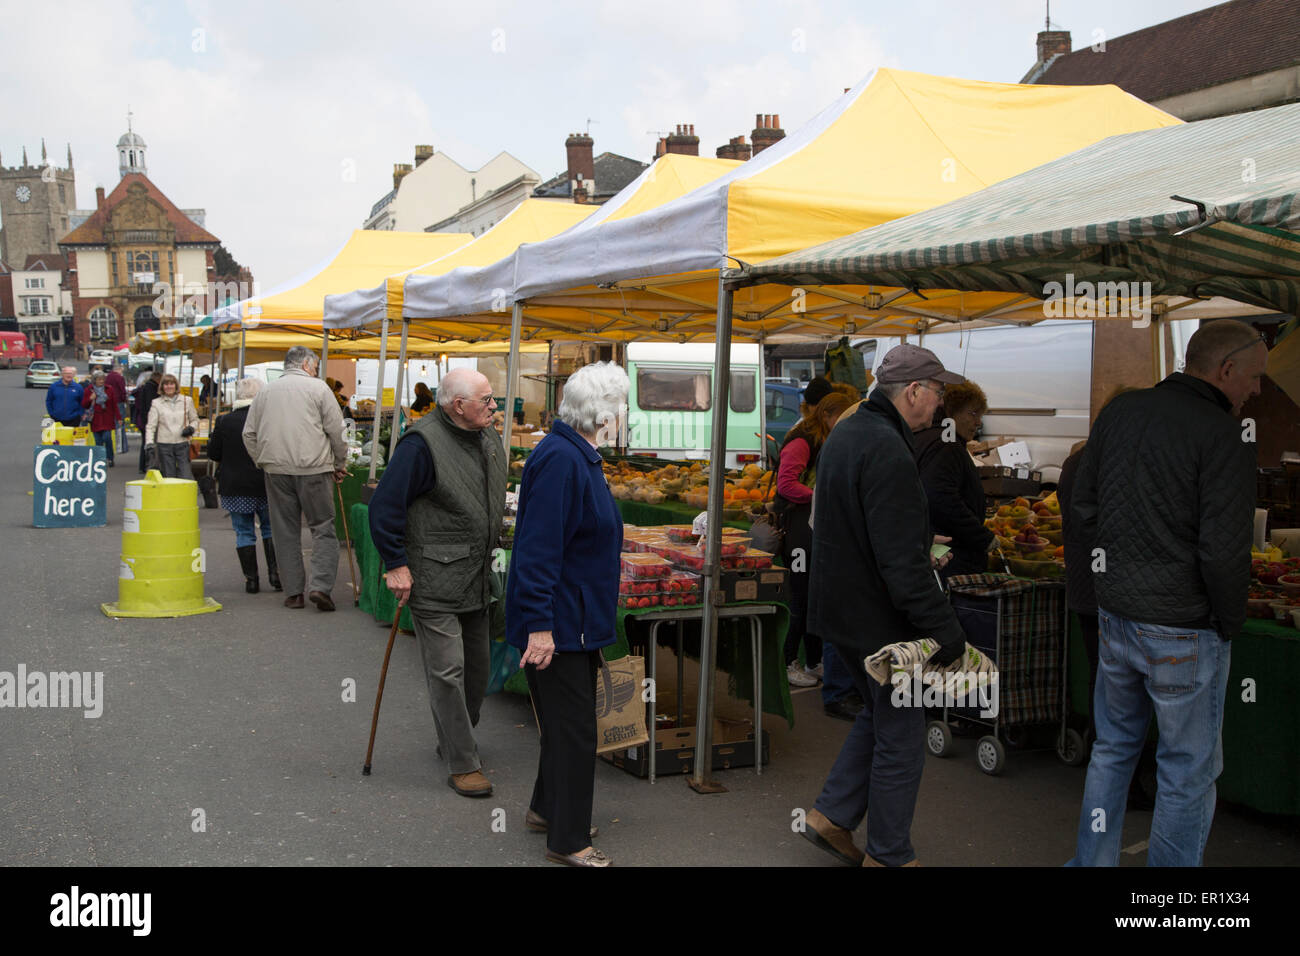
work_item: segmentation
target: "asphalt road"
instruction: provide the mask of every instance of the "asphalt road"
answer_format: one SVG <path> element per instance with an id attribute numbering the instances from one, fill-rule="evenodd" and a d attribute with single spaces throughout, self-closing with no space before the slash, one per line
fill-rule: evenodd
<path id="1" fill-rule="evenodd" d="M 202 539 L 208 554 L 206 593 L 224 606 L 218 613 L 164 620 L 113 620 L 101 614 L 100 603 L 116 600 L 123 485 L 138 477 L 132 453 L 109 472 L 109 522 L 103 529 L 33 529 L 31 459 L 45 392 L 23 389 L 22 370 L 0 373 L 0 511 L 4 625 L 0 631 L 0 670 L 103 671 L 105 707 L 97 720 L 69 710 L 0 709 L 0 863 L 8 865 L 543 865 L 543 839 L 522 827 L 537 758 L 537 737 L 527 699 L 504 694 L 488 699 L 480 727 L 480 747 L 496 793 L 486 801 L 461 798 L 447 788 L 414 641 L 400 634 L 388 677 L 372 777 L 360 775 L 387 630 L 352 607 L 346 562 L 341 564 L 333 614 L 283 608 L 277 593 L 244 594 L 228 518 L 222 510 L 201 511 Z M 621 865 L 835 866 L 792 831 L 793 813 L 811 807 L 849 725 L 823 716 L 818 693 L 801 692 L 794 731 L 770 719 L 772 762 L 761 776 L 742 769 L 718 774 L 729 792 L 701 797 L 677 777 L 651 786 L 603 763 L 597 769 L 594 822 L 602 829 L 596 844 Z M 953 759 L 928 758 L 912 834 L 925 866 L 1058 866 L 1072 855 L 1084 771 L 1063 765 L 1051 751 L 1012 752 L 1004 775 L 991 779 L 977 768 L 972 740 L 958 740 Z M 1220 806 L 1205 861 L 1207 865 L 1300 865 L 1298 821 Z M 1129 813 L 1124 823 L 1124 865 L 1142 865 L 1150 813 Z M 343 700 L 347 680 L 356 681 L 356 702 Z M 667 653 L 659 672 L 674 669 Z"/>

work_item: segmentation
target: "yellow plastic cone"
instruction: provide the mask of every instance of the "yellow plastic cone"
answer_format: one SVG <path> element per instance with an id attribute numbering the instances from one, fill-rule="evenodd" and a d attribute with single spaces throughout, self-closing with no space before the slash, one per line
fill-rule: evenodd
<path id="1" fill-rule="evenodd" d="M 196 481 L 162 477 L 158 471 L 150 470 L 144 479 L 127 482 L 125 496 L 118 602 L 101 605 L 102 612 L 111 617 L 156 618 L 187 616 L 221 610 L 221 605 L 203 594 L 204 553 L 200 545 Z"/>

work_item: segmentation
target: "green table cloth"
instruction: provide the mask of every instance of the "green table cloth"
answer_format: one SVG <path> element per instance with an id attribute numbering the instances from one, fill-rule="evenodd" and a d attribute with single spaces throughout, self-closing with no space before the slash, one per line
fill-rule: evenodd
<path id="1" fill-rule="evenodd" d="M 1233 639 L 1222 735 L 1224 767 L 1216 786 L 1219 799 L 1268 813 L 1300 815 L 1300 630 L 1263 619 L 1248 619 L 1241 634 Z M 1091 711 L 1087 692 L 1088 661 L 1076 618 L 1072 615 L 1069 667 L 1071 710 L 1085 720 Z"/>
<path id="2" fill-rule="evenodd" d="M 340 513 L 336 499 L 335 530 L 340 541 L 344 541 L 344 520 L 350 513 L 352 506 L 361 500 L 361 489 L 369 478 L 369 465 L 356 464 L 349 467 L 347 475 L 339 486 L 343 501 L 343 509 Z M 376 477 L 381 477 L 384 471 L 384 467 L 378 467 Z"/>
<path id="3" fill-rule="evenodd" d="M 625 523 L 645 527 L 669 524 L 690 524 L 702 510 L 676 500 L 666 500 L 660 504 L 653 505 L 626 499 L 616 501 Z M 750 525 L 745 522 L 727 520 L 726 525 L 748 530 Z"/>

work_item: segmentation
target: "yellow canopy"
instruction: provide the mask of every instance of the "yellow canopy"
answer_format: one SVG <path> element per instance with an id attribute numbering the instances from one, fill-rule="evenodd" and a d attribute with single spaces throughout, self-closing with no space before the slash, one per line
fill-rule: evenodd
<path id="1" fill-rule="evenodd" d="M 507 335 L 512 315 L 500 302 L 522 302 L 525 338 L 712 339 L 720 268 L 757 263 L 955 199 L 1115 134 L 1182 122 L 1113 86 L 1043 86 L 979 82 L 881 68 L 795 133 L 708 184 L 632 216 L 593 219 L 550 240 L 526 246 L 476 275 L 407 278 L 404 314 L 411 319 L 435 319 L 449 333 L 468 339 Z M 737 289 L 734 301 L 735 336 L 840 335 L 872 327 L 881 334 L 915 333 L 917 322 L 988 318 L 1034 321 L 1044 318 L 1039 300 L 1002 293 L 938 294 L 850 287 L 804 289 L 802 295 L 777 285 Z"/>
<path id="2" fill-rule="evenodd" d="M 508 258 L 526 244 L 541 242 L 577 228 L 632 217 L 670 201 L 712 181 L 741 165 L 738 161 L 669 154 L 659 158 L 642 175 L 606 205 L 598 207 L 538 199 L 526 200 L 493 228 L 465 246 L 437 260 L 390 276 L 383 287 L 330 296 L 325 301 L 325 325 L 334 328 L 354 328 L 379 322 L 385 315 L 392 321 L 403 315 L 405 290 L 412 281 L 417 288 L 442 276 L 446 281 L 437 287 L 452 297 L 466 294 L 457 286 L 462 277 L 470 281 L 489 280 L 488 293 L 496 298 L 502 280 L 481 268 L 496 263 L 513 261 Z M 433 323 L 423 323 L 411 329 L 412 336 L 436 335 L 438 327 Z"/>
<path id="3" fill-rule="evenodd" d="M 560 233 L 591 215 L 598 207 L 557 200 L 526 199 L 498 223 L 478 237 L 434 259 L 411 267 L 396 269 L 374 288 L 345 291 L 327 295 L 324 300 L 324 324 L 331 328 L 355 328 L 380 321 L 386 313 L 390 319 L 400 319 L 403 300 L 404 279 L 409 275 L 437 275 L 460 268 L 486 265 L 512 253 L 523 243 L 540 241 Z"/>
<path id="4" fill-rule="evenodd" d="M 322 340 L 320 332 L 306 329 L 300 330 L 256 328 L 244 332 L 245 364 L 282 360 L 289 348 L 301 345 L 319 352 Z M 131 352 L 186 352 L 201 356 L 212 356 L 213 334 L 211 327 L 190 327 L 138 333 L 130 342 Z M 407 356 L 426 357 L 445 355 L 457 357 L 503 355 L 509 352 L 508 342 L 502 340 L 486 342 L 436 341 L 411 338 L 408 345 Z M 380 353 L 380 337 L 371 333 L 333 333 L 330 338 L 328 356 L 332 358 L 377 359 Z M 216 350 L 227 355 L 227 365 L 233 364 L 229 357 L 238 353 L 241 333 L 218 330 L 219 342 Z M 545 354 L 549 349 L 545 342 L 535 342 L 520 348 L 522 354 Z M 391 342 L 386 357 L 397 360 L 397 352 Z"/>
<path id="5" fill-rule="evenodd" d="M 462 233 L 438 233 L 356 230 L 330 262 L 314 275 L 291 288 L 265 296 L 255 297 L 218 309 L 213 315 L 214 324 L 220 326 L 238 322 L 246 328 L 262 326 L 304 326 L 322 328 L 323 306 L 326 295 L 372 286 L 395 272 L 432 261 L 466 244 L 473 237 Z"/>

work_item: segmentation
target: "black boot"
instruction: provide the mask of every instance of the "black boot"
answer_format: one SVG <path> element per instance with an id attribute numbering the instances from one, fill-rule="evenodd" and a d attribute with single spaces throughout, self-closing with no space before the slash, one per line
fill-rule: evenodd
<path id="1" fill-rule="evenodd" d="M 245 588 L 247 593 L 254 594 L 259 592 L 258 568 L 255 544 L 236 548 L 246 583 Z"/>
<path id="2" fill-rule="evenodd" d="M 268 582 L 275 591 L 282 591 L 282 585 L 279 577 L 275 551 L 272 538 L 266 537 L 262 539 L 267 568 Z"/>

